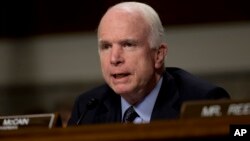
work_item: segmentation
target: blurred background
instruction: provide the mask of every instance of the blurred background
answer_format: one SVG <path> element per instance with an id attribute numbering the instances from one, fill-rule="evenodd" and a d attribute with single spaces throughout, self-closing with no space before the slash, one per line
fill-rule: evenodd
<path id="1" fill-rule="evenodd" d="M 65 122 L 67 121 L 73 104 L 76 97 L 83 92 L 104 82 L 101 75 L 97 50 L 96 28 L 100 19 L 109 6 L 121 1 L 119 0 L 38 0 L 2 0 L 0 3 L 0 116 L 5 115 L 30 114 L 53 112 L 59 112 Z M 200 77 L 225 88 L 231 95 L 232 99 L 250 99 L 250 10 L 246 0 L 191 0 L 187 1 L 181 0 L 140 0 L 150 5 L 159 13 L 166 30 L 166 38 L 169 48 L 169 53 L 166 59 L 166 66 L 180 67 Z"/>

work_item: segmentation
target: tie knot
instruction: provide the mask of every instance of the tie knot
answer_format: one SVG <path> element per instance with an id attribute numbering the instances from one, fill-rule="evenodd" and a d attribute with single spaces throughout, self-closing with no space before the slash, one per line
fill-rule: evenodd
<path id="1" fill-rule="evenodd" d="M 136 117 L 140 117 L 139 116 L 134 109 L 133 106 L 131 106 L 125 111 L 123 119 L 124 124 L 125 123 L 129 123 L 133 122 Z"/>

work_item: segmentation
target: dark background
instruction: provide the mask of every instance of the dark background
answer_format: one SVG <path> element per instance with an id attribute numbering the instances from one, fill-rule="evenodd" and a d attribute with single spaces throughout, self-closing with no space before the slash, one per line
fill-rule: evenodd
<path id="1" fill-rule="evenodd" d="M 95 30 L 101 17 L 108 7 L 116 3 L 121 2 L 121 0 L 2 0 L 0 3 L 0 21 L 0 38 L 18 38 L 27 37 L 35 35 L 74 32 L 91 31 Z M 250 10 L 249 5 L 246 0 L 144 0 L 143 2 L 147 3 L 157 10 L 164 25 L 170 26 L 188 24 L 198 24 L 220 22 L 224 22 L 243 21 L 250 20 Z"/>

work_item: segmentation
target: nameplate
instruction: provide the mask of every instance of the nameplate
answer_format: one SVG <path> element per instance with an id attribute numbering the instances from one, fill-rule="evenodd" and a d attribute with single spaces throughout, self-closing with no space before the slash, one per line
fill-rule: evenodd
<path id="1" fill-rule="evenodd" d="M 35 127 L 40 127 L 51 128 L 59 125 L 60 124 L 59 119 L 60 121 L 58 114 L 54 113 L 47 113 L 45 114 L 40 114 L 22 115 L 2 116 L 0 116 L 0 130 L 15 130 L 20 128 Z"/>
<path id="2" fill-rule="evenodd" d="M 212 117 L 231 116 L 249 116 L 250 114 L 250 100 L 228 100 L 222 99 L 224 100 L 216 100 L 196 101 L 190 101 L 183 103 L 181 110 L 181 118 L 201 118 Z"/>

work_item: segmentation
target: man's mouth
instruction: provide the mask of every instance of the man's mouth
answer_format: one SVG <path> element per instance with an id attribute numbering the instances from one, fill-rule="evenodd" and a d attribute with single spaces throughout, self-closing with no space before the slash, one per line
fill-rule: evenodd
<path id="1" fill-rule="evenodd" d="M 112 77 L 114 77 L 116 79 L 127 77 L 129 74 L 130 73 L 123 73 L 119 74 L 113 74 Z"/>

